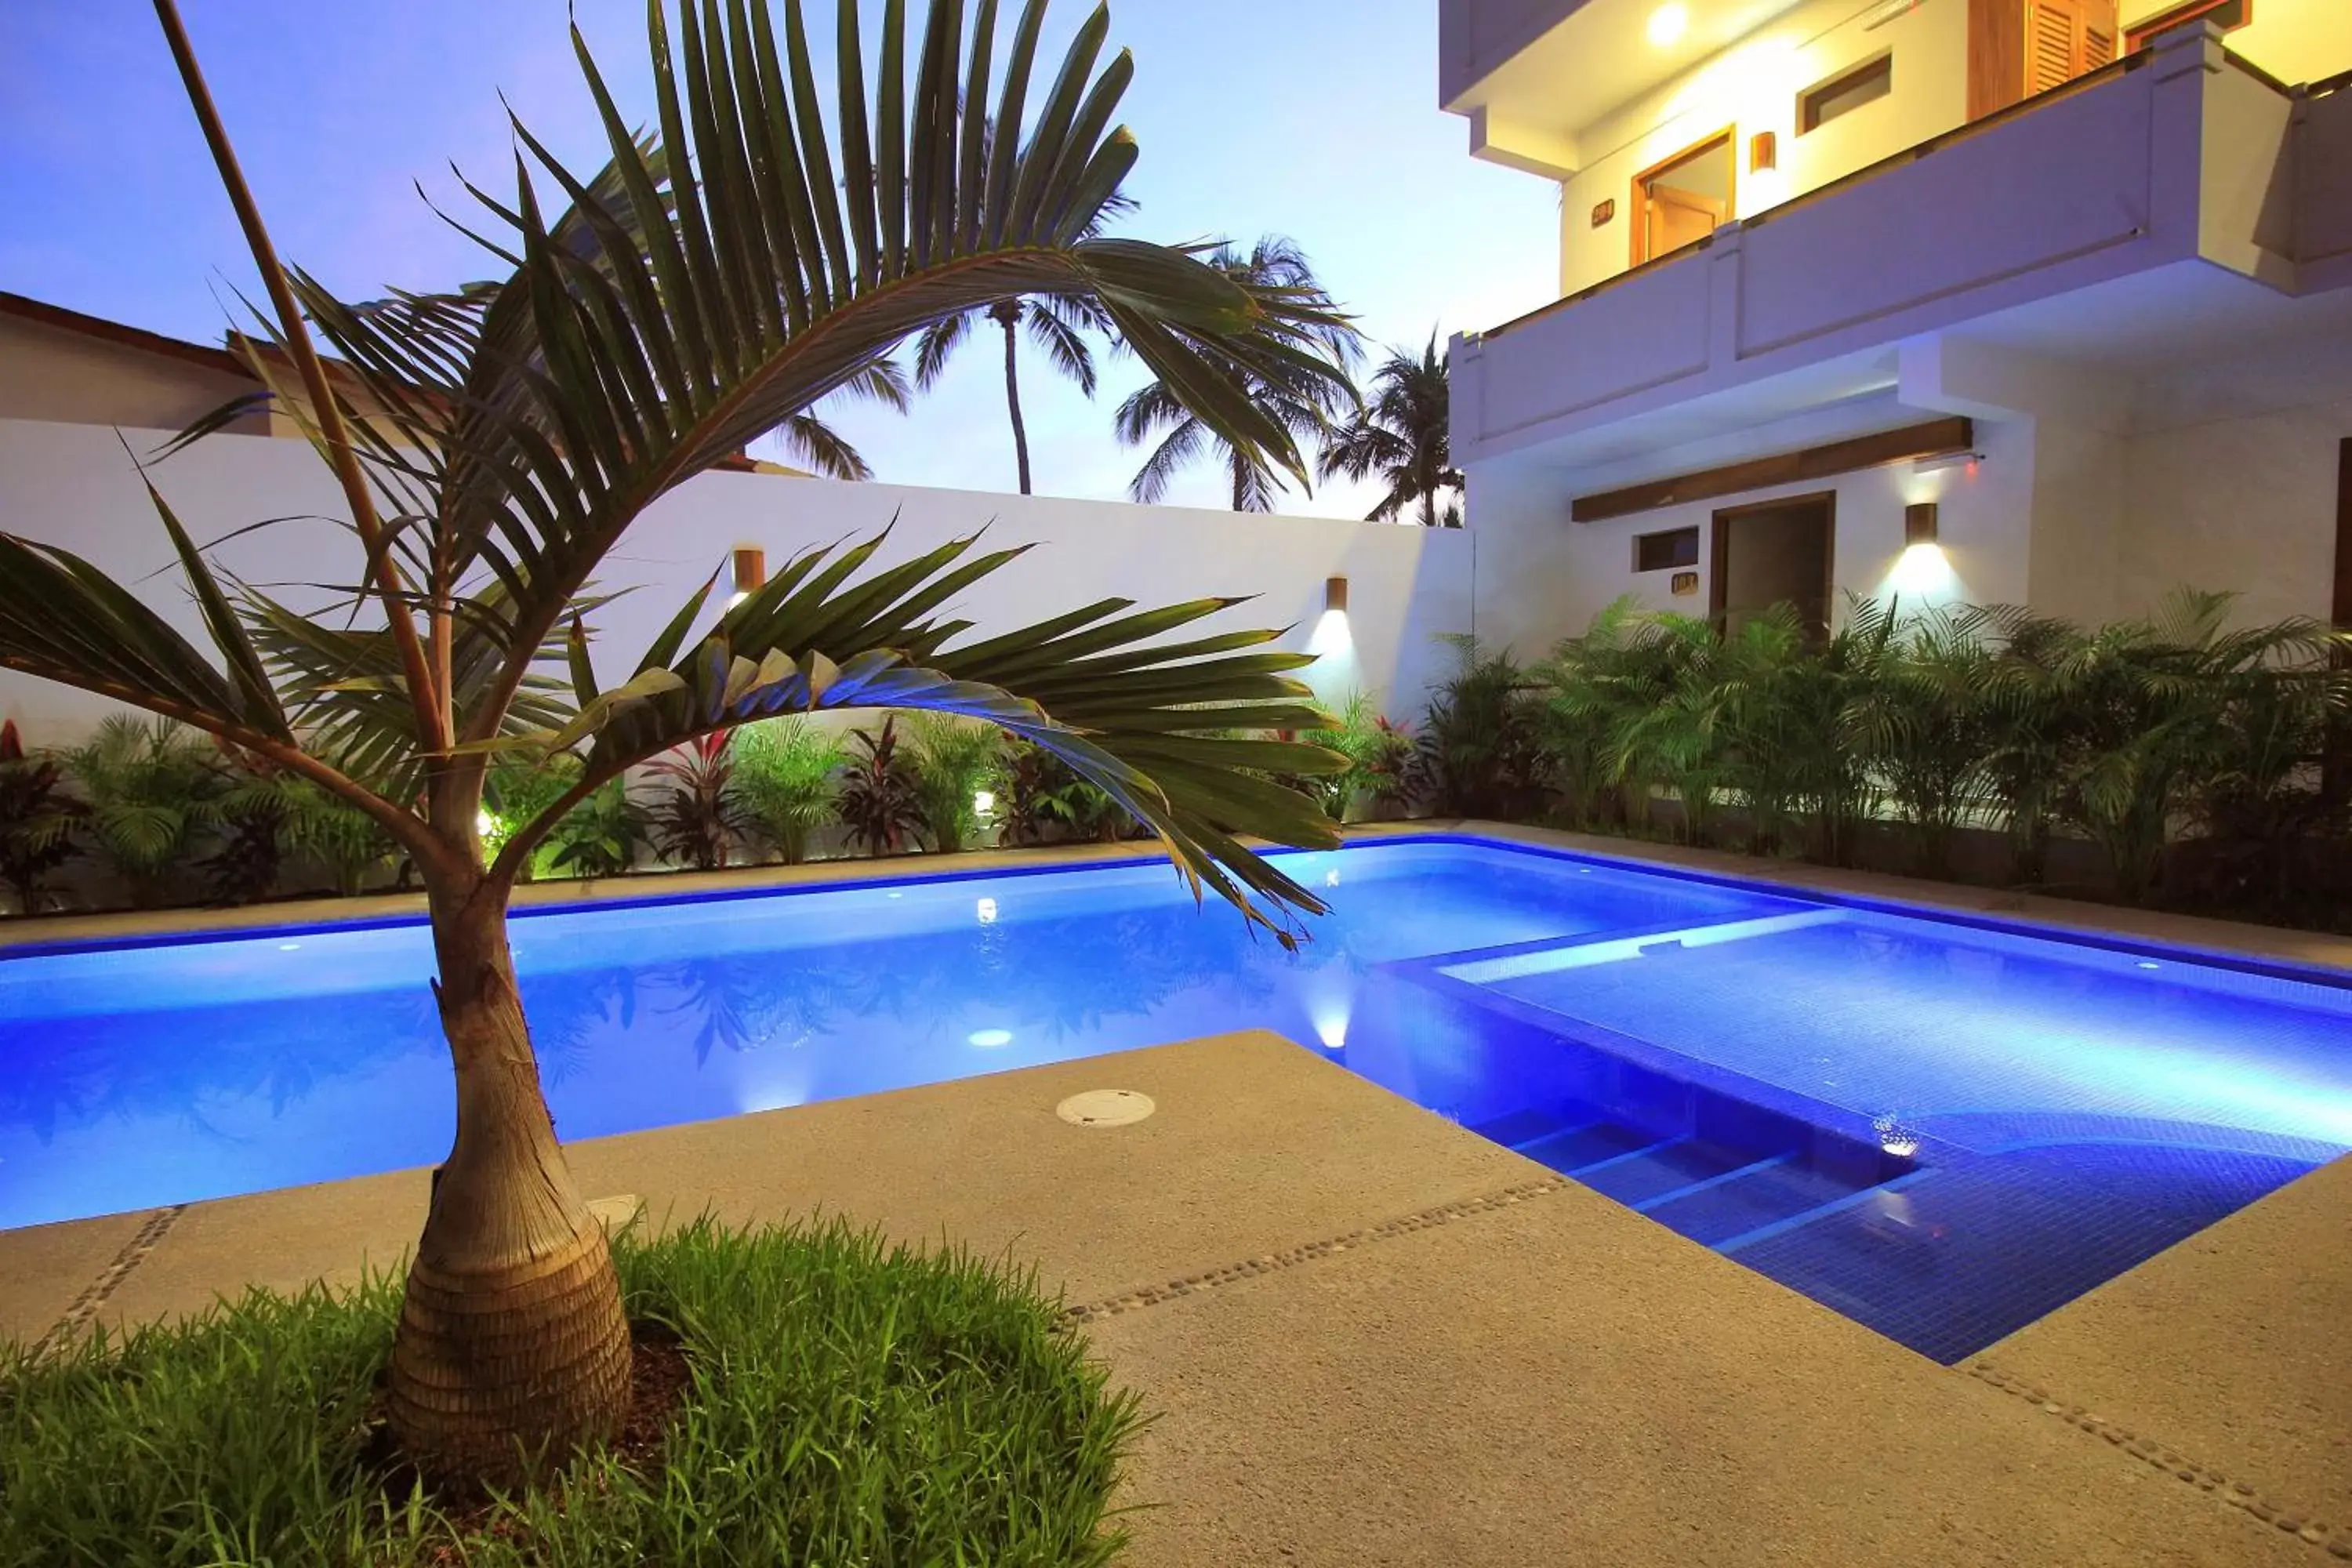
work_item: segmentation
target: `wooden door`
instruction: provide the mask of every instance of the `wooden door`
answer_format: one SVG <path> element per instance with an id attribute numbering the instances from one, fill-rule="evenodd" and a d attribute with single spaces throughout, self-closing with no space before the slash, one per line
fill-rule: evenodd
<path id="1" fill-rule="evenodd" d="M 1726 219 L 1724 202 L 1660 182 L 1650 185 L 1645 205 L 1649 231 L 1645 240 L 1647 256 L 1660 257 L 1706 237 Z"/>
<path id="2" fill-rule="evenodd" d="M 1734 635 L 1747 620 L 1781 603 L 1792 605 L 1809 638 L 1817 644 L 1827 638 L 1834 575 L 1835 492 L 1822 492 L 1718 510 L 1713 517 L 1710 611 L 1719 629 Z"/>
<path id="3" fill-rule="evenodd" d="M 1737 176 L 1731 130 L 1727 129 L 1639 172 L 1633 180 L 1630 264 L 1637 265 L 1704 238 L 1735 215 Z"/>

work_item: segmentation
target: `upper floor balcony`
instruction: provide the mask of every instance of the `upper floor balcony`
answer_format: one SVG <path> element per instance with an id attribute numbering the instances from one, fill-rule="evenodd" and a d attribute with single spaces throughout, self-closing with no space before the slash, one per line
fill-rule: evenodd
<path id="1" fill-rule="evenodd" d="M 2223 27 L 2211 18 L 2173 27 L 2108 65 L 1923 141 L 1609 276 L 1528 317 L 1454 342 L 1454 447 L 1464 463 L 1539 447 L 1549 464 L 1611 464 L 1895 388 L 1902 346 L 1963 326 L 1984 341 L 2058 362 L 2243 348 L 2289 318 L 2294 302 L 2352 283 L 2352 94 L 2342 78 L 2291 88 L 2226 47 Z M 1464 0 L 1448 19 L 1581 10 L 1573 4 Z M 1907 0 L 1910 19 L 1964 0 Z M 1508 33 L 1466 34 L 1501 50 Z"/>

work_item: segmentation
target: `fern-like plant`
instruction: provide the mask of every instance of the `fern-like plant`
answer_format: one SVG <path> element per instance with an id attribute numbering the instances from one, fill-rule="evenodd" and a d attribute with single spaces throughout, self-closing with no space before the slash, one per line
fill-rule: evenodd
<path id="1" fill-rule="evenodd" d="M 747 725 L 734 731 L 734 788 L 757 834 L 790 866 L 805 861 L 811 836 L 840 821 L 836 795 L 845 755 L 840 733 L 804 715 L 785 715 Z"/>
<path id="2" fill-rule="evenodd" d="M 982 826 L 976 799 L 981 793 L 996 793 L 1003 778 L 1006 753 L 1001 729 L 950 714 L 910 714 L 908 760 L 916 779 L 921 836 L 932 852 L 956 852 L 971 847 Z"/>
<path id="3" fill-rule="evenodd" d="M 257 754 L 244 752 L 224 742 L 221 749 L 228 763 L 228 784 L 217 805 L 222 835 L 216 849 L 199 864 L 208 900 L 239 905 L 289 890 L 289 862 L 307 862 L 323 870 L 335 891 L 348 896 L 361 891 L 370 876 L 391 866 L 396 852 L 392 840 L 373 819 L 310 780 Z"/>
<path id="4" fill-rule="evenodd" d="M 194 732 L 166 718 L 140 719 L 118 714 L 105 720 L 89 741 L 64 754 L 67 768 L 88 807 L 78 826 L 88 847 L 119 877 L 135 906 L 146 909 L 165 900 L 221 815 L 221 805 L 230 783 L 211 745 Z"/>

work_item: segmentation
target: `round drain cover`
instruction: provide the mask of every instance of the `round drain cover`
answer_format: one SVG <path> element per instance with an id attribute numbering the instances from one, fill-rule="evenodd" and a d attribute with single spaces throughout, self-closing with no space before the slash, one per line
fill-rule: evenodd
<path id="1" fill-rule="evenodd" d="M 1105 1089 L 1082 1092 L 1066 1099 L 1056 1107 L 1057 1114 L 1064 1121 L 1081 1127 L 1110 1127 L 1134 1123 L 1152 1115 L 1156 1105 L 1150 1097 L 1139 1091 L 1121 1089 Z"/>

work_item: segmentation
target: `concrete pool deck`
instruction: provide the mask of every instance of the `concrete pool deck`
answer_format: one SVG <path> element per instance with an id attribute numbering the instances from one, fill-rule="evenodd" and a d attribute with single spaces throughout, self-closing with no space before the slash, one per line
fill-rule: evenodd
<path id="1" fill-rule="evenodd" d="M 1040 1269 L 1116 1373 L 1162 1414 L 1136 1459 L 1136 1563 L 1616 1563 L 2281 1564 L 2352 1559 L 2351 1162 L 2325 1167 L 1955 1368 L 1945 1368 L 1273 1036 L 1252 1033 L 572 1145 L 574 1169 L 592 1195 L 633 1194 L 655 1218 L 709 1210 L 736 1221 L 840 1211 L 912 1240 L 950 1238 Z M 422 1220 L 426 1176 L 412 1172 L 0 1234 L 0 1333 L 17 1338 L 173 1317 L 252 1283 L 288 1288 L 395 1264 Z M 2351 942 L 2197 921 L 2129 934 L 2317 963 Z M 1094 1087 L 1141 1089 L 1159 1102 L 1151 1119 L 1122 1129 L 1073 1129 L 1053 1115 L 1061 1097 Z M 2011 903 L 1963 904 L 1960 890 L 1841 873 L 1841 890 L 2033 916 Z M 1633 858 L 1625 844 L 1479 826 L 1482 835 Z M 1649 855 L 1639 857 L 1753 876 L 1735 857 Z M 2063 904 L 2060 918 L 2122 913 Z"/>

